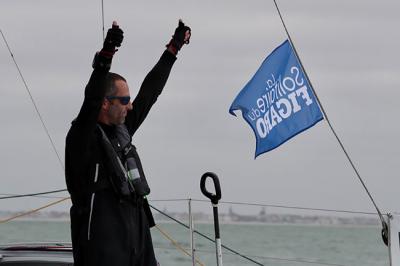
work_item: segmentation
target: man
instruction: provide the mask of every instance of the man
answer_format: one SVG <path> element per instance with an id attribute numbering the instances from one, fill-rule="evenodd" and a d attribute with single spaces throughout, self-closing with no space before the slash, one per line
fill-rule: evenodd
<path id="1" fill-rule="evenodd" d="M 65 162 L 67 187 L 71 196 L 72 206 L 70 211 L 71 221 L 71 233 L 75 266 L 89 265 L 145 266 L 157 265 L 154 253 L 149 227 L 155 225 L 145 196 L 150 192 L 136 148 L 131 143 L 131 138 L 144 120 L 165 85 L 177 54 L 183 45 L 189 43 L 191 31 L 181 20 L 179 25 L 158 62 L 146 77 L 135 99 L 131 102 L 128 84 L 122 76 L 109 72 L 113 56 L 123 41 L 123 32 L 115 21 L 107 33 L 102 50 L 96 54 L 93 64 L 94 69 L 85 90 L 85 97 L 78 116 L 73 122 L 66 138 Z"/>

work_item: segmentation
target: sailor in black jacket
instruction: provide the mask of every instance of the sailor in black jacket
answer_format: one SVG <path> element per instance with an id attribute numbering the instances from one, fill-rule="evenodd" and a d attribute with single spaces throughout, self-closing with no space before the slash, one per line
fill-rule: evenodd
<path id="1" fill-rule="evenodd" d="M 155 257 L 149 227 L 155 225 L 145 196 L 150 192 L 140 160 L 135 147 L 131 143 L 131 138 L 144 120 L 164 87 L 179 50 L 185 43 L 189 43 L 191 31 L 181 20 L 179 25 L 161 58 L 145 78 L 135 99 L 131 102 L 128 84 L 122 76 L 109 72 L 113 55 L 121 44 L 123 39 L 123 32 L 115 21 L 107 34 L 102 50 L 96 54 L 93 64 L 94 69 L 85 90 L 85 98 L 77 118 L 73 121 L 66 138 L 65 162 L 66 184 L 72 200 L 71 215 L 71 233 L 75 266 L 100 266 L 104 265 L 133 266 L 157 266 Z"/>

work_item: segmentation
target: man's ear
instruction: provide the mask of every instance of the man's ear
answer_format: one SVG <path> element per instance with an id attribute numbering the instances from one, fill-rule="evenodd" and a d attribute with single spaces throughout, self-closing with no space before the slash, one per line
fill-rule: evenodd
<path id="1" fill-rule="evenodd" d="M 106 99 L 104 99 L 102 103 L 101 109 L 105 111 L 107 111 L 109 108 L 110 102 Z"/>

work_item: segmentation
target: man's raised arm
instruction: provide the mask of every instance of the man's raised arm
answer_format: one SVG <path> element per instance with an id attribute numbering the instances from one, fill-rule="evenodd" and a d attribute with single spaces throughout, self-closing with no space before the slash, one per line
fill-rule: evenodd
<path id="1" fill-rule="evenodd" d="M 188 44 L 191 36 L 191 29 L 180 20 L 179 23 L 169 43 L 166 45 L 166 49 L 157 63 L 147 75 L 144 80 L 137 95 L 132 104 L 133 108 L 128 114 L 126 118 L 126 124 L 131 135 L 133 135 L 147 116 L 152 106 L 156 101 L 158 97 L 161 93 L 166 83 L 173 65 L 176 59 L 176 56 L 184 44 Z"/>

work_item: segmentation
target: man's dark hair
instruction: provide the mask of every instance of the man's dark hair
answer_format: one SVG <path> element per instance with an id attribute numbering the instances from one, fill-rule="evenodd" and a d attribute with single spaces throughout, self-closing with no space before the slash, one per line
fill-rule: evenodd
<path id="1" fill-rule="evenodd" d="M 126 79 L 120 75 L 112 72 L 110 72 L 107 74 L 106 81 L 107 87 L 106 89 L 105 96 L 111 96 L 115 95 L 116 91 L 115 82 L 119 80 L 126 82 Z"/>

